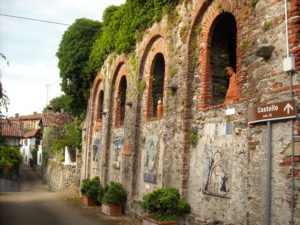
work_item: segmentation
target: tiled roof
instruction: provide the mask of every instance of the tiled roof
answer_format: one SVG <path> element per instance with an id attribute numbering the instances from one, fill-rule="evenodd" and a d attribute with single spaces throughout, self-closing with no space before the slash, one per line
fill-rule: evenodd
<path id="1" fill-rule="evenodd" d="M 73 117 L 70 114 L 66 113 L 44 113 L 46 114 L 42 114 L 42 120 L 43 126 L 47 127 L 48 126 L 59 126 L 64 125 L 73 121 Z"/>
<path id="2" fill-rule="evenodd" d="M 0 124 L 1 130 L 0 128 L 2 136 L 11 137 L 22 137 L 22 128 L 21 121 L 17 119 L 7 119 L 3 120 L 0 120 Z"/>
<path id="3" fill-rule="evenodd" d="M 25 120 L 38 120 L 42 118 L 42 114 L 35 114 L 31 115 L 19 116 L 18 119 Z"/>
<path id="4" fill-rule="evenodd" d="M 39 129 L 34 129 L 30 131 L 28 131 L 28 132 L 24 134 L 24 138 L 28 138 L 33 137 L 37 135 L 39 131 Z"/>

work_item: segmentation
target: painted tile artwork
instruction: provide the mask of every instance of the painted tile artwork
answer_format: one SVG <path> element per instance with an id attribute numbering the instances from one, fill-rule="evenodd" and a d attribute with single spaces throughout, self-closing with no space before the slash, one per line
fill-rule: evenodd
<path id="1" fill-rule="evenodd" d="M 155 135 L 150 135 L 146 136 L 145 148 L 146 152 L 144 166 L 144 181 L 146 181 L 152 183 L 156 183 L 156 171 L 155 171 L 157 159 L 158 147 L 158 135 L 154 134 Z"/>
<path id="2" fill-rule="evenodd" d="M 100 139 L 95 139 L 93 145 L 93 159 L 95 162 L 98 158 L 99 153 L 100 149 Z"/>
<path id="3" fill-rule="evenodd" d="M 116 136 L 114 139 L 113 144 L 113 148 L 115 152 L 116 157 L 117 156 L 120 155 L 122 151 L 122 147 L 123 137 L 119 136 Z"/>
<path id="4" fill-rule="evenodd" d="M 233 145 L 232 139 L 232 135 L 228 135 L 228 124 L 224 123 L 218 124 L 207 124 L 204 130 L 205 135 L 203 136 L 204 145 L 201 146 L 201 150 L 203 153 L 204 160 L 203 163 L 203 177 L 205 178 L 202 182 L 202 189 L 203 193 L 216 196 L 223 197 L 228 197 L 230 189 L 230 162 L 231 148 Z"/>
<path id="5" fill-rule="evenodd" d="M 206 145 L 204 150 L 205 152 L 206 160 L 205 158 L 204 169 L 203 174 L 206 179 L 203 184 L 203 191 L 205 194 L 209 194 L 218 196 L 222 197 L 226 197 L 227 194 L 229 190 L 227 182 L 228 182 L 229 176 L 229 167 L 228 160 L 226 160 L 225 156 L 221 147 L 212 145 Z"/>

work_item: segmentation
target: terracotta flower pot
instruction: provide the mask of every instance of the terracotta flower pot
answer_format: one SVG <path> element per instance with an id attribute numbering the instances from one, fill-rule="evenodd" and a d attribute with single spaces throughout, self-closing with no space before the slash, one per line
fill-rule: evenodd
<path id="1" fill-rule="evenodd" d="M 169 221 L 161 222 L 154 219 L 148 216 L 144 216 L 143 219 L 143 225 L 178 225 L 178 222 L 176 221 Z"/>
<path id="2" fill-rule="evenodd" d="M 118 205 L 115 205 L 107 203 L 102 202 L 101 209 L 103 214 L 105 214 L 111 216 L 121 216 L 122 214 L 122 206 Z"/>
<path id="3" fill-rule="evenodd" d="M 86 206 L 95 206 L 96 204 L 92 198 L 85 196 L 83 196 L 82 199 L 83 204 Z"/>

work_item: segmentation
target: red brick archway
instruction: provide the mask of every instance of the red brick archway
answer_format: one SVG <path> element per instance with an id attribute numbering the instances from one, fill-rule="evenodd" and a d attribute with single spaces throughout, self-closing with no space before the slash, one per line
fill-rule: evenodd
<path id="1" fill-rule="evenodd" d="M 128 75 L 128 67 L 127 62 L 125 58 L 125 56 L 120 56 L 120 58 L 116 61 L 115 66 L 113 72 L 113 77 L 111 85 L 111 99 L 110 97 L 111 104 L 113 108 L 114 118 L 114 127 L 117 128 L 121 127 L 124 123 L 124 120 L 122 123 L 122 118 L 121 113 L 122 115 L 121 108 L 122 110 L 120 99 L 120 85 L 123 77 L 125 77 L 126 81 L 127 90 L 128 90 L 130 85 L 130 81 Z M 124 111 L 123 119 L 125 120 L 126 114 Z"/>
<path id="2" fill-rule="evenodd" d="M 206 2 L 202 1 L 197 5 L 197 10 L 195 13 L 193 27 L 196 27 L 197 24 L 201 24 L 201 33 L 198 43 L 200 54 L 199 53 L 198 64 L 200 65 L 199 76 L 201 81 L 200 100 L 199 108 L 203 108 L 218 107 L 225 105 L 225 103 L 220 105 L 212 106 L 213 101 L 212 90 L 212 78 L 210 62 L 211 46 L 211 40 L 213 29 L 214 23 L 218 16 L 224 13 L 229 13 L 233 15 L 237 22 L 237 42 L 237 47 L 240 39 L 239 29 L 240 31 L 238 19 L 239 20 L 237 16 L 240 9 L 239 4 L 241 3 L 237 3 L 233 0 L 224 1 L 221 0 L 212 2 L 210 6 Z M 237 77 L 239 80 L 241 69 L 241 57 L 240 57 L 242 53 L 238 47 L 236 49 L 236 55 L 237 59 L 236 64 L 236 71 Z M 192 47 L 190 42 L 190 52 Z"/>
<path id="3" fill-rule="evenodd" d="M 154 113 L 153 107 L 156 106 L 153 102 L 153 98 L 152 94 L 153 90 L 153 70 L 155 66 L 155 61 L 158 55 L 162 56 L 164 60 L 164 72 L 162 96 L 162 100 L 161 111 L 163 111 L 163 106 L 166 104 L 165 101 L 167 77 L 166 75 L 168 72 L 167 64 L 168 56 L 166 49 L 166 44 L 165 40 L 161 35 L 155 34 L 149 41 L 145 48 L 146 49 L 142 58 L 142 60 L 140 72 L 142 77 L 146 83 L 146 93 L 144 105 L 144 117 L 146 120 L 157 119 L 158 117 L 158 113 L 154 119 Z"/>

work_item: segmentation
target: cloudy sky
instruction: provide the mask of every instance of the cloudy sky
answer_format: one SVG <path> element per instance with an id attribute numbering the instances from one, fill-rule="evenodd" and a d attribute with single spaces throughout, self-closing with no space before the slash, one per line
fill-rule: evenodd
<path id="1" fill-rule="evenodd" d="M 7 17 L 0 15 L 0 53 L 4 54 L 9 62 L 9 67 L 1 60 L 2 82 L 10 101 L 7 116 L 13 116 L 17 113 L 24 115 L 29 115 L 36 111 L 40 113 L 45 106 L 47 101 L 47 85 L 49 85 L 48 94 L 48 100 L 61 95 L 60 85 L 59 71 L 57 67 L 58 60 L 55 55 L 64 31 L 69 27 L 65 26 L 36 22 Z M 80 0 L 0 0 L 0 13 L 5 14 L 51 21 L 68 24 L 72 24 L 77 18 L 85 18 L 97 20 L 101 20 L 104 9 L 110 5 L 119 5 L 125 2 L 125 0 L 88 0 L 84 1 Z"/>

